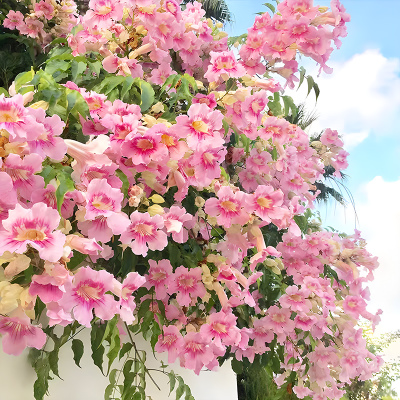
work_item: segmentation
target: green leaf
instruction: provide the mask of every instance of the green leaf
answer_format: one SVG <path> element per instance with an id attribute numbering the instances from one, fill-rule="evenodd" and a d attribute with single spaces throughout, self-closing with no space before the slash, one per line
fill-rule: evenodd
<path id="1" fill-rule="evenodd" d="M 0 95 L 3 94 L 7 97 L 9 96 L 9 94 L 7 90 L 5 88 L 1 87 L 0 88 Z"/>
<path id="2" fill-rule="evenodd" d="M 129 342 L 125 342 L 127 343 L 124 343 L 119 353 L 119 359 L 121 359 L 125 354 L 129 353 L 133 346 L 133 344 Z"/>
<path id="3" fill-rule="evenodd" d="M 73 256 L 68 264 L 68 268 L 71 270 L 73 270 L 82 262 L 87 258 L 87 254 L 85 254 L 81 253 L 76 250 L 73 250 Z"/>
<path id="4" fill-rule="evenodd" d="M 312 76 L 308 75 L 310 76 L 307 76 L 308 91 L 307 96 L 309 95 L 314 85 L 314 81 L 312 77 Z"/>
<path id="5" fill-rule="evenodd" d="M 122 87 L 120 96 L 121 100 L 124 100 L 124 97 L 127 95 L 135 80 L 131 77 L 133 76 L 128 76 L 125 80 Z"/>
<path id="6" fill-rule="evenodd" d="M 171 370 L 168 374 L 169 378 L 170 392 L 170 393 L 174 390 L 176 382 L 176 377 L 174 372 L 172 371 Z"/>
<path id="7" fill-rule="evenodd" d="M 62 71 L 63 72 L 67 71 L 70 67 L 70 63 L 64 60 L 55 59 L 50 59 L 47 64 L 45 70 L 45 72 L 49 74 L 54 76 L 54 73 L 58 71 Z"/>
<path id="8" fill-rule="evenodd" d="M 299 70 L 300 74 L 300 78 L 298 88 L 301 86 L 304 80 L 305 75 L 306 71 L 304 68 L 305 67 L 300 67 Z"/>
<path id="9" fill-rule="evenodd" d="M 274 15 L 275 12 L 275 8 L 272 4 L 268 3 L 264 3 L 262 4 L 271 10 Z"/>
<path id="10" fill-rule="evenodd" d="M 59 172 L 57 175 L 57 180 L 58 186 L 56 190 L 56 194 L 57 206 L 59 212 L 61 212 L 61 209 L 65 194 L 68 192 L 75 190 L 75 187 L 73 179 L 71 178 L 72 168 L 68 167 Z"/>
<path id="11" fill-rule="evenodd" d="M 51 370 L 55 375 L 61 379 L 59 375 L 58 365 L 59 357 L 59 349 L 57 346 L 54 350 L 49 353 L 49 365 Z"/>
<path id="12" fill-rule="evenodd" d="M 240 374 L 243 372 L 243 364 L 242 362 L 237 360 L 238 359 L 233 358 L 231 362 L 232 369 L 235 373 L 239 375 Z"/>
<path id="13" fill-rule="evenodd" d="M 71 346 L 73 353 L 73 358 L 75 363 L 79 368 L 80 366 L 80 361 L 83 355 L 84 351 L 84 346 L 82 341 L 78 339 L 73 339 L 72 342 Z"/>
<path id="14" fill-rule="evenodd" d="M 24 86 L 32 81 L 35 75 L 35 74 L 32 68 L 30 71 L 25 72 L 18 74 L 16 78 L 15 79 L 15 91 L 18 93 L 21 87 Z"/>
<path id="15" fill-rule="evenodd" d="M 130 187 L 129 181 L 126 175 L 120 170 L 116 170 L 115 173 L 117 176 L 122 182 L 122 191 L 126 197 L 128 195 L 129 185 Z"/>
<path id="16" fill-rule="evenodd" d="M 89 67 L 90 71 L 96 75 L 99 75 L 101 70 L 102 65 L 100 61 L 97 61 L 89 63 Z"/>
<path id="17" fill-rule="evenodd" d="M 126 78 L 122 76 L 108 76 L 103 80 L 101 84 L 94 88 L 94 90 L 105 94 L 108 95 L 112 90 L 125 81 Z"/>
<path id="18" fill-rule="evenodd" d="M 71 66 L 72 79 L 74 82 L 77 78 L 79 74 L 80 75 L 84 72 L 85 72 L 87 68 L 87 64 L 84 62 L 73 60 Z"/>
<path id="19" fill-rule="evenodd" d="M 58 171 L 55 167 L 54 169 L 54 165 L 48 165 L 44 167 L 41 172 L 37 174 L 43 177 L 46 185 L 53 179 L 55 178 Z"/>
<path id="20" fill-rule="evenodd" d="M 120 341 L 119 332 L 117 327 L 115 327 L 111 337 L 109 350 L 107 354 L 107 357 L 109 361 L 108 364 L 107 375 L 109 372 L 112 364 L 118 355 L 121 347 L 120 345 Z"/>
<path id="21" fill-rule="evenodd" d="M 316 97 L 316 101 L 317 101 L 320 93 L 320 90 L 318 85 L 315 81 L 313 86 Z"/>
<path id="22" fill-rule="evenodd" d="M 141 80 L 140 79 L 141 100 L 140 106 L 141 110 L 141 112 L 144 112 L 149 109 L 152 104 L 153 104 L 155 97 L 155 93 L 153 88 L 148 82 Z"/>

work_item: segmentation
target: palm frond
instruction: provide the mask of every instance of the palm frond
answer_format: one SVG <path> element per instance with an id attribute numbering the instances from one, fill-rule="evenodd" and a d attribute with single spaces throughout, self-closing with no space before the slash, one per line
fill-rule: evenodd
<path id="1" fill-rule="evenodd" d="M 224 23 L 233 21 L 233 16 L 229 9 L 227 4 L 225 0 L 199 0 L 200 3 L 202 3 L 202 6 L 206 13 L 205 16 L 213 20 Z M 186 4 L 195 0 L 183 0 L 181 4 Z"/>

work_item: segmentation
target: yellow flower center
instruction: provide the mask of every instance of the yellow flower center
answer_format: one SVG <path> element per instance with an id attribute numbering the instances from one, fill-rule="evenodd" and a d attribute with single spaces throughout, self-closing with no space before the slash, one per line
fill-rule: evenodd
<path id="1" fill-rule="evenodd" d="M 225 209 L 227 211 L 236 212 L 238 210 L 238 206 L 234 202 L 227 200 L 220 202 L 221 207 Z"/>
<path id="2" fill-rule="evenodd" d="M 197 131 L 199 132 L 208 133 L 208 126 L 204 121 L 200 120 L 197 120 L 192 123 L 192 127 Z"/>
<path id="3" fill-rule="evenodd" d="M 261 197 L 257 199 L 257 203 L 260 207 L 265 208 L 271 208 L 272 201 L 273 200 L 269 199 L 263 197 Z"/>
<path id="4" fill-rule="evenodd" d="M 47 236 L 44 232 L 34 229 L 27 229 L 21 232 L 20 232 L 16 238 L 17 240 L 22 241 L 28 240 L 33 241 L 41 241 L 45 240 Z"/>
<path id="5" fill-rule="evenodd" d="M 143 223 L 139 223 L 139 224 L 135 226 L 134 231 L 140 235 L 143 236 L 151 236 L 153 233 L 153 226 Z"/>
<path id="6" fill-rule="evenodd" d="M 110 13 L 112 9 L 110 6 L 103 6 L 99 7 L 99 8 L 97 12 L 98 15 L 106 15 Z"/>

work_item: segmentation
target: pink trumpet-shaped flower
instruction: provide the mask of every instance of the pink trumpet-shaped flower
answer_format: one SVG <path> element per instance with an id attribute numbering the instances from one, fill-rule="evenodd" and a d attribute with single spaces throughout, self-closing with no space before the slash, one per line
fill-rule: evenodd
<path id="1" fill-rule="evenodd" d="M 163 352 L 168 351 L 168 361 L 170 364 L 174 363 L 176 359 L 180 354 L 183 349 L 184 340 L 178 329 L 175 325 L 171 325 L 163 328 L 163 334 L 158 336 L 158 341 L 155 346 L 155 350 L 159 353 Z"/>
<path id="2" fill-rule="evenodd" d="M 113 275 L 104 270 L 96 271 L 88 267 L 84 267 L 79 269 L 75 276 L 71 285 L 66 286 L 66 292 L 62 298 L 58 303 L 65 310 L 71 310 L 74 317 L 80 324 L 90 328 L 90 323 L 93 318 L 93 310 L 96 316 L 104 320 L 111 320 L 119 311 L 118 303 L 111 294 L 105 294 L 109 291 L 113 291 L 116 285 L 116 281 Z"/>
<path id="3" fill-rule="evenodd" d="M 15 355 L 19 355 L 27 347 L 33 347 L 40 350 L 45 344 L 47 337 L 40 327 L 32 325 L 29 318 L 24 314 L 22 310 L 17 309 L 14 313 L 17 316 L 13 317 L 0 316 L 0 334 L 3 334 L 2 340 L 3 350 L 6 354 Z"/>
<path id="4" fill-rule="evenodd" d="M 65 235 L 59 231 L 55 231 L 60 221 L 60 217 L 57 211 L 47 206 L 43 203 L 36 203 L 29 209 L 24 209 L 21 205 L 17 204 L 14 210 L 10 210 L 8 218 L 2 222 L 5 230 L 0 232 L 0 255 L 6 251 L 15 252 L 21 254 L 27 251 L 28 245 L 38 250 L 40 258 L 53 262 L 57 262 L 63 253 L 63 248 L 65 241 Z"/>

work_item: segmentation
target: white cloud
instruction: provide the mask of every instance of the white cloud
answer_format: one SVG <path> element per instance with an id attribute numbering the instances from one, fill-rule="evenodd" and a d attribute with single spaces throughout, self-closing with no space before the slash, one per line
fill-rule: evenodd
<path id="1" fill-rule="evenodd" d="M 343 136 L 347 148 L 353 147 L 363 141 L 371 133 L 386 135 L 397 133 L 396 122 L 400 113 L 400 59 L 396 58 L 387 59 L 376 49 L 368 49 L 362 53 L 355 55 L 343 63 L 328 62 L 333 69 L 333 73 L 329 75 L 322 73 L 320 77 L 316 77 L 318 70 L 307 69 L 307 73 L 312 75 L 318 84 L 321 91 L 318 101 L 315 106 L 315 97 L 313 93 L 308 96 L 307 105 L 309 110 L 316 108 L 318 119 L 312 126 L 312 130 L 319 131 L 328 127 L 338 130 Z M 307 91 L 307 84 L 305 81 L 299 91 L 291 91 L 290 95 L 294 97 L 297 102 L 303 102 Z"/>
<path id="2" fill-rule="evenodd" d="M 375 280 L 369 285 L 371 290 L 371 306 L 375 308 L 381 308 L 384 312 L 380 329 L 386 331 L 400 329 L 399 315 L 400 295 L 400 258 L 399 254 L 400 246 L 400 209 L 398 203 L 400 196 L 400 179 L 393 182 L 388 182 L 378 175 L 361 189 L 361 195 L 358 195 L 359 201 L 357 209 L 362 235 L 368 242 L 367 250 L 377 256 L 381 265 L 375 272 Z"/>

